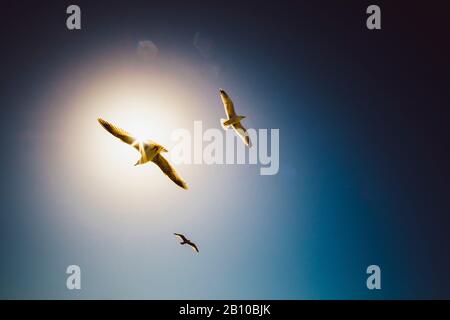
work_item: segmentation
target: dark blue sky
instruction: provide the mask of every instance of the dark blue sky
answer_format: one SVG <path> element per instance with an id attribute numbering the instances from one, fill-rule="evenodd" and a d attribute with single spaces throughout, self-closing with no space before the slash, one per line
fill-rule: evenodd
<path id="1" fill-rule="evenodd" d="M 146 1 L 77 1 L 82 11 L 82 31 L 68 31 L 65 27 L 65 8 L 72 3 L 61 1 L 7 1 L 2 10 L 1 19 L 1 142 L 5 148 L 1 159 L 0 250 L 0 298 L 272 298 L 276 299 L 321 298 L 450 298 L 449 258 L 450 232 L 449 76 L 448 13 L 443 2 L 412 4 L 408 1 L 377 1 L 382 10 L 382 31 L 368 31 L 365 26 L 367 1 L 337 1 L 217 2 L 173 3 Z M 210 228 L 220 237 L 236 238 L 220 252 L 221 241 L 204 236 L 211 244 L 200 259 L 185 261 L 188 270 L 200 269 L 188 282 L 184 271 L 165 265 L 177 261 L 178 246 L 167 246 L 171 257 L 150 266 L 140 256 L 148 254 L 148 244 L 139 237 L 129 240 L 124 232 L 96 236 L 87 226 L 80 241 L 75 226 L 78 206 L 95 210 L 97 204 L 68 196 L 70 180 L 63 187 L 52 175 L 34 170 L 34 157 L 45 153 L 38 128 L 54 125 L 46 107 L 37 101 L 52 101 L 54 95 L 71 97 L 62 88 L 79 85 L 79 79 L 87 79 L 97 70 L 84 68 L 101 56 L 117 56 L 127 66 L 126 52 L 132 52 L 139 40 L 151 39 L 159 47 L 163 67 L 177 61 L 187 62 L 213 86 L 225 88 L 244 101 L 253 103 L 246 112 L 253 128 L 280 128 L 280 173 L 272 177 L 251 176 L 244 168 L 197 167 L 211 176 L 230 177 L 226 182 L 212 179 L 211 183 L 224 183 L 224 199 L 215 198 L 202 206 L 207 186 L 187 196 L 187 211 L 206 213 L 195 217 L 203 223 L 190 226 L 192 236 L 199 238 Z M 81 294 L 65 291 L 65 266 L 79 260 L 87 283 Z M 365 268 L 372 263 L 380 265 L 382 272 L 382 291 L 373 293 L 365 288 Z M 214 207 L 234 196 L 245 204 L 231 221 L 226 219 L 227 212 Z M 214 44 L 209 57 L 200 55 L 191 41 L 198 31 Z M 44 191 L 50 185 L 55 189 L 67 187 L 60 205 Z M 58 213 L 60 206 L 69 206 L 70 215 L 48 218 Z M 148 229 L 160 242 L 166 231 Z M 247 178 L 240 186 L 233 190 L 232 178 Z M 117 247 L 108 239 L 122 237 L 125 245 Z M 48 88 L 57 88 L 62 78 L 65 85 L 56 93 Z M 127 274 L 121 279 L 121 272 L 131 268 L 136 275 Z M 170 231 L 171 220 L 163 223 Z M 211 75 L 210 67 L 220 71 Z M 252 190 L 240 197 L 238 192 Z M 216 210 L 220 218 L 211 218 Z"/>

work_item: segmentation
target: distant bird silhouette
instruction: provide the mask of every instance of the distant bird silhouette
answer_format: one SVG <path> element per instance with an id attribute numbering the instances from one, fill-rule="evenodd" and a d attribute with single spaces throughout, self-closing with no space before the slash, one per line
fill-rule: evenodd
<path id="1" fill-rule="evenodd" d="M 164 147 L 150 140 L 140 141 L 125 131 L 100 118 L 98 118 L 99 123 L 110 133 L 124 142 L 134 147 L 141 155 L 141 157 L 135 165 L 145 164 L 150 161 L 154 162 L 173 182 L 184 189 L 188 189 L 186 182 L 181 178 L 170 164 L 161 154 L 161 152 L 169 152 Z"/>
<path id="2" fill-rule="evenodd" d="M 226 130 L 230 125 L 234 129 L 236 133 L 240 136 L 246 146 L 251 147 L 251 143 L 250 138 L 246 129 L 242 126 L 241 121 L 246 116 L 238 116 L 235 111 L 233 102 L 228 95 L 224 90 L 220 89 L 220 94 L 228 119 L 221 119 L 222 127 Z"/>
<path id="3" fill-rule="evenodd" d="M 199 251 L 197 246 L 183 235 L 178 233 L 174 233 L 174 235 L 178 237 L 182 242 L 179 244 L 183 245 L 187 244 L 187 245 L 191 246 L 192 249 L 198 253 Z"/>

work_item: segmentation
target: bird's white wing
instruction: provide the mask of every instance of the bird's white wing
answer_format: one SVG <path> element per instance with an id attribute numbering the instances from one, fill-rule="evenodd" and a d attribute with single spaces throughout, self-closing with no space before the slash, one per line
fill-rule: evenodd
<path id="1" fill-rule="evenodd" d="M 234 109 L 234 105 L 232 101 L 228 95 L 224 90 L 220 90 L 220 93 L 221 99 L 224 105 L 225 111 L 229 119 L 237 115 L 236 114 Z"/>
<path id="2" fill-rule="evenodd" d="M 157 164 L 164 173 L 175 183 L 179 186 L 185 189 L 189 189 L 185 181 L 179 176 L 175 170 L 165 158 L 159 153 L 151 160 L 156 164 Z"/>
<path id="3" fill-rule="evenodd" d="M 245 129 L 239 121 L 238 123 L 234 124 L 233 127 L 234 129 L 241 138 L 243 141 L 246 146 L 251 147 L 251 143 L 249 135 L 246 129 Z"/>
<path id="4" fill-rule="evenodd" d="M 133 143 L 137 140 L 127 132 L 124 130 L 120 128 L 115 126 L 108 122 L 98 117 L 98 121 L 102 126 L 105 129 L 110 133 L 124 142 L 128 144 L 132 145 L 137 149 L 139 150 L 137 146 Z"/>

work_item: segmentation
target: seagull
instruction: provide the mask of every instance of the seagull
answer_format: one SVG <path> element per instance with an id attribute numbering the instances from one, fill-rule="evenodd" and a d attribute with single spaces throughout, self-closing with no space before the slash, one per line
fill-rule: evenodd
<path id="1" fill-rule="evenodd" d="M 191 247 L 194 251 L 198 253 L 199 251 L 196 245 L 188 239 L 183 235 L 178 233 L 174 233 L 174 235 L 178 237 L 182 242 L 179 244 L 183 245 L 187 244 L 187 245 L 191 246 Z"/>
<path id="2" fill-rule="evenodd" d="M 136 162 L 135 166 L 143 164 L 152 161 L 176 184 L 184 189 L 188 189 L 186 182 L 180 177 L 168 161 L 162 156 L 161 152 L 168 152 L 168 150 L 162 146 L 150 140 L 140 141 L 125 131 L 98 117 L 98 122 L 110 133 L 124 142 L 132 146 L 141 154 L 141 158 Z"/>
<path id="3" fill-rule="evenodd" d="M 220 89 L 220 94 L 228 119 L 221 119 L 222 127 L 226 130 L 230 125 L 241 138 L 246 146 L 251 147 L 251 143 L 250 138 L 246 129 L 242 125 L 240 121 L 246 117 L 244 116 L 240 116 L 236 115 L 234 108 L 234 104 L 228 95 L 224 90 Z"/>

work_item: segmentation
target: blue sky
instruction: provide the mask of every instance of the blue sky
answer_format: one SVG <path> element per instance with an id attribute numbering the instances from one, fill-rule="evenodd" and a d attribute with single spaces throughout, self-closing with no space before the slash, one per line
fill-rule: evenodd
<path id="1" fill-rule="evenodd" d="M 9 52 L 4 53 L 5 80 L 2 108 L 2 141 L 6 151 L 2 158 L 1 238 L 0 253 L 2 258 L 0 298 L 231 299 L 357 299 L 449 297 L 448 260 L 444 249 L 448 243 L 448 154 L 444 110 L 439 104 L 445 97 L 439 67 L 445 51 L 437 49 L 432 61 L 413 36 L 397 37 L 406 30 L 400 20 L 376 35 L 364 30 L 364 5 L 348 5 L 299 3 L 228 5 L 184 4 L 106 3 L 81 2 L 83 30 L 67 32 L 64 25 L 64 4 L 33 5 L 23 20 L 40 23 L 40 28 L 30 29 L 15 19 L 5 21 L 16 33 Z M 102 131 L 95 118 L 106 114 L 118 122 L 125 113 L 131 119 L 150 122 L 148 131 L 166 140 L 172 127 L 191 128 L 195 120 L 203 120 L 205 126 L 220 128 L 219 118 L 224 116 L 217 88 L 226 88 L 250 128 L 280 129 L 280 170 L 276 176 L 261 176 L 256 165 L 179 165 L 179 170 L 191 186 L 189 191 L 178 189 L 153 166 L 131 168 L 138 156 Z M 82 267 L 82 291 L 67 291 L 65 268 L 72 263 Z M 382 291 L 366 290 L 366 268 L 375 263 L 382 269 Z M 141 40 L 152 40 L 159 50 L 156 59 L 142 62 L 136 54 L 136 47 Z M 178 244 L 173 232 L 185 233 L 200 246 L 198 256 Z M 155 96 L 161 104 L 135 107 L 126 93 Z M 211 45 L 209 55 L 195 47 L 193 40 L 197 32 Z M 23 10 L 20 4 L 11 7 L 11 17 Z M 414 66 L 414 77 L 404 72 Z"/>

